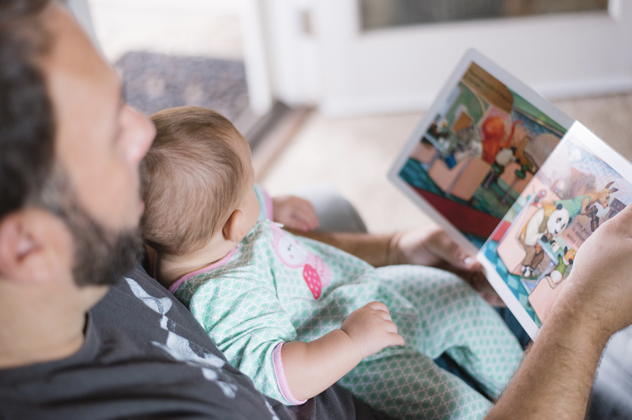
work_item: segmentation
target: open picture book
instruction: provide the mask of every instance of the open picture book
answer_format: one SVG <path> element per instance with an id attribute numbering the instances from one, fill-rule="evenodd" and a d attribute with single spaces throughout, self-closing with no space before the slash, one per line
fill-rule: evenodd
<path id="1" fill-rule="evenodd" d="M 535 339 L 572 269 L 576 252 L 592 233 L 632 201 L 632 165 L 585 127 L 562 112 L 535 92 L 475 50 L 470 50 L 463 58 L 390 170 L 389 177 L 402 191 L 434 219 L 460 245 L 477 256 L 491 284 L 531 337 Z"/>

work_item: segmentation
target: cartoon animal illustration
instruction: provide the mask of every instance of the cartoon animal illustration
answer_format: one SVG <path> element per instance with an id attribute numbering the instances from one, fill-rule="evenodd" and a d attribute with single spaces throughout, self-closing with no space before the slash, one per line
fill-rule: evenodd
<path id="1" fill-rule="evenodd" d="M 541 263 L 545 256 L 544 252 L 542 248 L 537 242 L 532 252 L 528 252 L 532 250 L 530 249 L 528 250 L 527 255 L 523 261 L 521 269 L 523 276 L 528 278 L 533 276 L 533 274 L 538 265 Z"/>
<path id="2" fill-rule="evenodd" d="M 569 249 L 565 247 L 563 256 L 558 256 L 558 263 L 554 270 L 545 276 L 548 281 L 554 285 L 556 285 L 560 283 L 569 267 L 573 264 L 576 253 L 574 248 Z"/>
<path id="3" fill-rule="evenodd" d="M 515 147 L 513 147 L 516 160 L 522 165 L 529 165 L 529 161 L 525 154 L 525 149 L 531 140 L 531 135 L 524 131 L 521 127 L 516 127 L 516 133 L 514 134 L 513 143 L 518 145 Z"/>
<path id="4" fill-rule="evenodd" d="M 434 121 L 429 128 L 427 132 L 435 138 L 435 139 L 439 140 L 442 138 L 447 138 L 450 134 L 449 130 L 445 130 L 443 126 L 440 128 Z"/>
<path id="5" fill-rule="evenodd" d="M 515 148 L 513 147 L 511 148 L 503 148 L 497 153 L 495 158 L 495 162 L 492 166 L 488 176 L 483 185 L 484 189 L 488 189 L 492 183 L 497 183 L 497 181 L 500 176 L 504 171 L 507 165 L 516 160 L 516 157 L 514 156 Z"/>
<path id="6" fill-rule="evenodd" d="M 587 214 L 587 209 L 593 205 L 599 204 L 604 210 L 608 207 L 610 203 L 610 195 L 618 191 L 618 188 L 610 188 L 614 183 L 614 181 L 611 181 L 600 191 L 597 193 L 591 193 L 583 195 L 586 197 L 582 200 L 581 213 L 579 213 L 583 215 Z"/>
<path id="7" fill-rule="evenodd" d="M 483 136 L 482 143 L 482 154 L 481 158 L 489 164 L 493 164 L 496 156 L 501 149 L 506 148 L 510 145 L 513 138 L 516 125 L 523 125 L 523 121 L 515 121 L 512 125 L 510 133 L 507 137 L 505 134 L 505 128 L 504 121 L 498 116 L 489 117 L 481 126 Z"/>
<path id="8" fill-rule="evenodd" d="M 571 221 L 568 210 L 561 204 L 547 204 L 543 203 L 539 209 L 532 215 L 522 230 L 520 238 L 525 246 L 534 246 L 539 238 L 546 242 L 556 236 L 558 236 L 564 231 Z"/>
<path id="9" fill-rule="evenodd" d="M 495 162 L 501 167 L 505 167 L 511 162 L 516 161 L 515 152 L 515 148 L 502 148 L 497 154 L 495 158 Z"/>
<path id="10" fill-rule="evenodd" d="M 279 227 L 273 222 L 271 222 L 271 227 L 274 235 L 273 246 L 278 256 L 283 263 L 290 268 L 303 268 L 303 277 L 313 297 L 317 300 L 320 296 L 323 288 L 329 284 L 332 276 L 330 269 L 321 258 L 313 254 L 299 244 L 297 240 Z"/>
<path id="11" fill-rule="evenodd" d="M 610 203 L 611 194 L 617 192 L 619 188 L 611 188 L 615 181 L 610 181 L 601 191 L 594 193 L 587 193 L 583 195 L 579 195 L 571 199 L 555 201 L 560 204 L 569 209 L 571 219 L 579 215 L 591 218 L 591 230 L 594 231 L 599 227 L 599 218 L 597 215 L 598 211 L 597 207 L 598 205 L 605 209 L 609 207 Z"/>
<path id="12" fill-rule="evenodd" d="M 539 209 L 533 214 L 522 229 L 519 239 L 525 248 L 526 254 L 521 267 L 522 274 L 526 277 L 531 277 L 537 265 L 533 265 L 534 258 L 536 257 L 536 245 L 539 238 L 544 242 L 551 241 L 551 248 L 553 252 L 557 252 L 559 245 L 551 239 L 559 235 L 570 225 L 571 221 L 568 210 L 561 204 L 550 204 L 543 203 Z"/>

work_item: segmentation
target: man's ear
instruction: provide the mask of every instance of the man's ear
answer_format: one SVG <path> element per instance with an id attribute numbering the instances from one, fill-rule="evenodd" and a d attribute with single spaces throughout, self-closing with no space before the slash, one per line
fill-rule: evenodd
<path id="1" fill-rule="evenodd" d="M 243 218 L 243 212 L 237 208 L 230 216 L 223 227 L 222 232 L 224 239 L 234 243 L 240 242 L 243 237 L 241 229 Z"/>
<path id="2" fill-rule="evenodd" d="M 72 263 L 73 249 L 70 233 L 61 221 L 49 213 L 39 210 L 24 210 L 9 215 L 0 220 L 0 277 L 7 281 L 27 285 L 32 285 L 48 283 L 59 277 L 63 271 L 69 271 Z"/>

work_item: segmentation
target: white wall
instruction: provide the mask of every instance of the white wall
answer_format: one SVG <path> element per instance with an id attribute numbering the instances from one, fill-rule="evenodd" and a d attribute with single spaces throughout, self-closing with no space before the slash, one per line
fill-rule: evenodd
<path id="1" fill-rule="evenodd" d="M 270 70 L 274 95 L 291 104 L 314 104 L 327 115 L 359 115 L 413 111 L 427 108 L 464 53 L 470 48 L 476 48 L 533 88 L 549 98 L 573 97 L 626 91 L 632 89 L 632 0 L 611 0 L 610 12 L 593 12 L 413 26 L 365 32 L 360 31 L 357 0 L 265 0 L 268 27 Z M 300 25 L 301 9 L 307 10 L 311 17 L 313 32 L 306 35 Z"/>

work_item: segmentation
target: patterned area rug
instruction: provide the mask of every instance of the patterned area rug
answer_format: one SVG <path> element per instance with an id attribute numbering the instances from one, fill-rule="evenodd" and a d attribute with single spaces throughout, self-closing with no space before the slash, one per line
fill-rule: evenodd
<path id="1" fill-rule="evenodd" d="M 221 113 L 234 123 L 242 133 L 248 130 L 258 120 L 250 111 L 244 64 L 240 62 L 202 57 L 175 56 L 144 52 L 128 52 L 114 65 L 122 77 L 127 103 L 148 115 L 166 108 L 189 105 L 195 105 L 213 109 Z"/>

